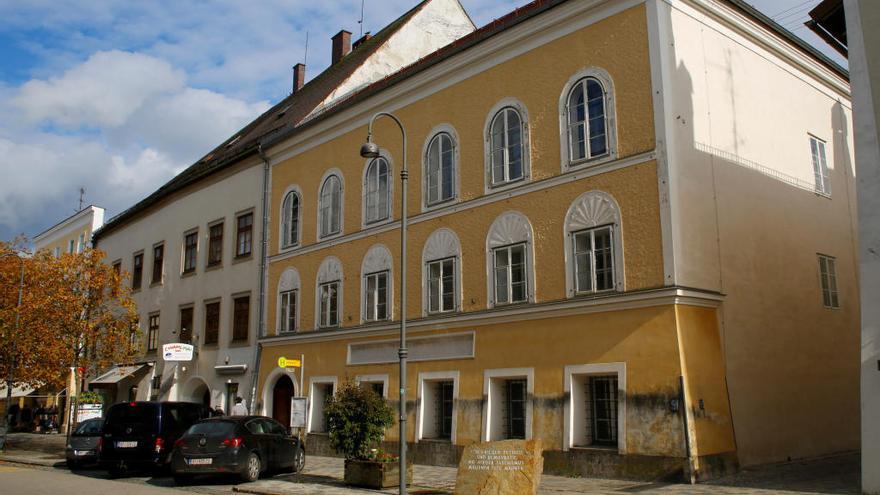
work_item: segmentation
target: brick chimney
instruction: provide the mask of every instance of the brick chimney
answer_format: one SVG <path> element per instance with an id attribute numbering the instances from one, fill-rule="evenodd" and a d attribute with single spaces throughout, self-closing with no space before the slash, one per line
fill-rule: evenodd
<path id="1" fill-rule="evenodd" d="M 335 64 L 351 51 L 351 33 L 346 30 L 342 30 L 332 37 L 332 44 L 331 65 Z"/>
<path id="2" fill-rule="evenodd" d="M 297 63 L 293 68 L 293 81 L 292 92 L 297 92 L 302 88 L 304 84 L 305 74 L 305 70 L 306 66 L 302 63 Z"/>

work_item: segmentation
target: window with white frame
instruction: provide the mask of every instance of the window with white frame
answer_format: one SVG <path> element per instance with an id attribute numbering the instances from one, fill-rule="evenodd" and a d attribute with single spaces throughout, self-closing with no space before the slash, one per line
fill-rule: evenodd
<path id="1" fill-rule="evenodd" d="M 455 197 L 455 175 L 456 171 L 455 160 L 455 143 L 453 138 L 448 132 L 440 132 L 433 137 L 428 146 L 426 161 L 426 182 L 425 186 L 426 202 L 428 206 L 447 201 Z"/>
<path id="2" fill-rule="evenodd" d="M 489 156 L 492 187 L 521 180 L 525 175 L 524 127 L 522 118 L 518 110 L 512 107 L 505 107 L 496 113 L 490 125 L 489 136 Z"/>
<path id="3" fill-rule="evenodd" d="M 837 284 L 836 265 L 836 258 L 824 255 L 818 255 L 823 304 L 827 308 L 839 308 L 838 288 Z"/>
<path id="4" fill-rule="evenodd" d="M 68 244 L 68 253 L 73 254 L 75 251 L 75 240 L 71 239 Z"/>
<path id="5" fill-rule="evenodd" d="M 359 387 L 366 390 L 369 390 L 384 398 L 387 396 L 388 388 L 388 374 L 380 374 L 378 375 L 358 375 L 356 378 L 356 382 Z"/>
<path id="6" fill-rule="evenodd" d="M 77 250 L 78 253 L 82 253 L 85 248 L 85 242 L 86 244 L 85 237 L 85 233 L 80 233 L 78 241 Z"/>
<path id="7" fill-rule="evenodd" d="M 453 377 L 433 379 L 423 379 L 421 384 L 420 411 L 420 439 L 451 441 L 453 434 L 453 430 L 455 409 L 454 405 L 455 399 L 455 383 Z"/>
<path id="8" fill-rule="evenodd" d="M 574 271 L 575 291 L 579 294 L 605 291 L 614 289 L 614 261 L 612 236 L 613 236 L 612 226 L 603 226 L 572 233 L 574 261 Z"/>
<path id="9" fill-rule="evenodd" d="M 339 322 L 338 313 L 338 306 L 339 280 L 319 285 L 319 327 L 332 327 L 337 326 Z"/>
<path id="10" fill-rule="evenodd" d="M 325 237 L 340 233 L 341 229 L 342 205 L 342 186 L 340 178 L 336 174 L 328 176 L 322 185 L 320 192 L 319 205 L 319 233 L 320 237 Z"/>
<path id="11" fill-rule="evenodd" d="M 455 310 L 455 288 L 456 284 L 455 279 L 455 258 L 447 258 L 433 261 L 427 263 L 428 281 L 428 312 L 433 313 L 447 312 Z"/>
<path id="12" fill-rule="evenodd" d="M 530 400 L 533 384 L 533 369 L 520 369 L 485 370 L 485 377 L 484 392 L 488 398 L 484 407 L 485 435 L 484 440 L 489 441 L 512 439 L 527 439 L 531 437 L 531 423 L 532 405 Z"/>
<path id="13" fill-rule="evenodd" d="M 55 258 L 59 258 L 61 253 L 61 249 L 60 246 L 56 246 L 54 249 L 54 256 Z"/>
<path id="14" fill-rule="evenodd" d="M 608 363 L 571 366 L 565 367 L 565 386 L 570 398 L 564 409 L 565 422 L 563 446 L 565 450 L 571 447 L 613 447 L 622 452 L 625 448 L 625 363 Z"/>
<path id="15" fill-rule="evenodd" d="M 366 224 L 374 223 L 386 220 L 390 217 L 390 194 L 389 165 L 387 160 L 383 157 L 378 157 L 370 161 L 367 168 L 364 180 L 364 207 L 365 211 L 364 218 Z"/>
<path id="16" fill-rule="evenodd" d="M 279 330 L 282 332 L 294 332 L 297 328 L 297 302 L 298 290 L 288 290 L 280 293 L 280 315 Z"/>
<path id="17" fill-rule="evenodd" d="M 516 245 L 500 247 L 493 250 L 494 264 L 495 296 L 495 304 L 508 304 L 528 301 L 528 296 L 526 272 L 526 243 L 521 243 Z"/>
<path id="18" fill-rule="evenodd" d="M 816 192 L 827 195 L 831 195 L 831 185 L 826 156 L 826 143 L 823 141 L 813 136 L 810 136 L 810 142 L 811 154 Z"/>
<path id="19" fill-rule="evenodd" d="M 300 210 L 300 195 L 295 191 L 289 191 L 284 199 L 282 209 L 282 223 L 281 227 L 282 247 L 285 248 L 298 244 L 299 240 Z"/>
<path id="20" fill-rule="evenodd" d="M 335 387 L 333 382 L 313 382 L 311 387 L 309 429 L 309 433 L 325 433 L 328 431 L 325 411 L 327 405 L 332 399 L 334 395 L 334 389 Z"/>
<path id="21" fill-rule="evenodd" d="M 609 144 L 607 112 L 607 92 L 603 84 L 598 78 L 590 76 L 581 78 L 570 87 L 566 102 L 566 113 L 569 162 L 575 162 L 604 156 L 609 153 Z"/>
<path id="22" fill-rule="evenodd" d="M 364 312 L 364 319 L 367 321 L 378 321 L 388 319 L 388 283 L 389 271 L 382 271 L 365 275 L 364 280 L 364 301 L 365 305 Z"/>

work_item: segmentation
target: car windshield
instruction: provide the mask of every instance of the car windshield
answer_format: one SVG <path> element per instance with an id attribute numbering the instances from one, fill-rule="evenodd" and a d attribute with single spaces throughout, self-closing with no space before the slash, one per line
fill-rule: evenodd
<path id="1" fill-rule="evenodd" d="M 73 434 L 76 436 L 93 436 L 100 435 L 102 432 L 103 420 L 87 420 L 77 426 L 77 427 Z"/>
<path id="2" fill-rule="evenodd" d="M 190 427 L 186 434 L 191 435 L 224 436 L 233 432 L 236 423 L 229 421 L 208 421 L 206 422 L 196 423 Z"/>

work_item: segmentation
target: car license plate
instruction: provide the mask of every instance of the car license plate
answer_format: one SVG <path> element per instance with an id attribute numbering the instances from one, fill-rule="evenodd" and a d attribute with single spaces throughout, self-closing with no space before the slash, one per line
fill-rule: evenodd
<path id="1" fill-rule="evenodd" d="M 85 450 L 74 450 L 74 455 L 77 456 L 85 456 L 91 454 L 91 451 Z"/>
<path id="2" fill-rule="evenodd" d="M 133 448 L 137 447 L 138 442 L 136 441 L 120 441 L 116 442 L 116 447 L 119 448 Z"/>
<path id="3" fill-rule="evenodd" d="M 211 458 L 192 458 L 187 460 L 188 464 L 191 465 L 211 465 L 213 459 Z"/>

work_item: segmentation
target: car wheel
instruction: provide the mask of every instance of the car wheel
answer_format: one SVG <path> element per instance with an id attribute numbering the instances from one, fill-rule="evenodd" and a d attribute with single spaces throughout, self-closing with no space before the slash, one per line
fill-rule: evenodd
<path id="1" fill-rule="evenodd" d="M 260 458 L 257 454 L 251 453 L 248 457 L 243 471 L 241 474 L 242 479 L 247 482 L 252 482 L 257 480 L 261 473 L 262 468 Z"/>
<path id="2" fill-rule="evenodd" d="M 174 474 L 173 479 L 176 485 L 181 486 L 189 485 L 192 481 L 192 476 L 184 474 Z"/>
<path id="3" fill-rule="evenodd" d="M 294 458 L 293 471 L 296 475 L 303 471 L 305 464 L 305 453 L 303 448 L 299 447 L 296 451 Z"/>
<path id="4" fill-rule="evenodd" d="M 68 469 L 73 470 L 79 469 L 80 466 L 78 462 L 73 460 L 67 460 L 66 463 Z"/>

